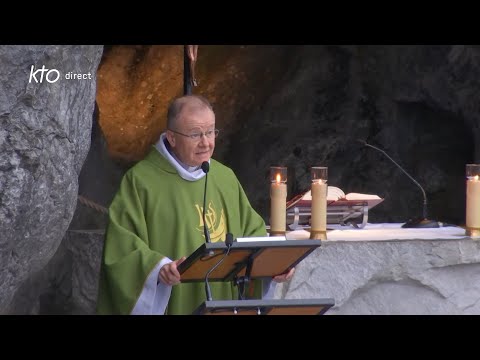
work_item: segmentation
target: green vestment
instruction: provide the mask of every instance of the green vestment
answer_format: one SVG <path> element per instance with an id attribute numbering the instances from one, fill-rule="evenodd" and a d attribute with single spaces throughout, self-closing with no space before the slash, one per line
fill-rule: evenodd
<path id="1" fill-rule="evenodd" d="M 146 158 L 138 163 L 127 172 L 122 180 L 119 190 L 109 208 L 109 223 L 107 229 L 101 267 L 97 310 L 99 314 L 130 314 L 143 288 L 148 276 L 160 260 L 165 257 L 174 260 L 189 255 L 205 242 L 202 215 L 205 180 L 187 181 L 180 177 L 175 169 L 154 147 Z M 251 206 L 238 180 L 232 170 L 211 158 L 207 184 L 206 222 L 210 232 L 212 242 L 225 240 L 226 233 L 230 232 L 235 237 L 266 236 L 265 222 Z M 184 283 L 173 286 L 166 314 L 190 314 L 206 299 L 204 282 Z M 229 300 L 237 298 L 237 289 L 231 282 L 211 282 L 212 297 L 216 300 Z M 254 297 L 261 297 L 261 289 L 256 285 Z"/>

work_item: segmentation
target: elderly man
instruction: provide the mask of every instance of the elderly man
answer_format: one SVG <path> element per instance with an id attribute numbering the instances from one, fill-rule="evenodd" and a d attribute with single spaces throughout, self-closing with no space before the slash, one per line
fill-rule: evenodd
<path id="1" fill-rule="evenodd" d="M 212 241 L 224 241 L 228 231 L 236 237 L 266 236 L 265 222 L 251 206 L 237 178 L 232 170 L 211 158 L 215 147 L 215 140 L 219 132 L 215 127 L 215 115 L 209 102 L 203 97 L 190 95 L 178 98 L 169 107 L 167 117 L 167 129 L 146 157 L 127 172 L 109 209 L 109 223 L 106 235 L 102 262 L 97 309 L 99 314 L 191 314 L 205 299 L 204 283 L 180 283 L 180 275 L 177 268 L 184 259 L 206 241 L 203 223 L 203 209 L 204 181 L 199 181 L 206 175 L 200 166 L 205 161 L 209 162 L 208 195 L 206 206 L 206 221 Z M 238 289 L 230 282 L 213 282 L 210 287 L 214 299 L 236 299 Z M 267 289 L 262 289 L 260 281 L 254 281 L 252 292 L 257 299 L 265 294 Z M 277 282 L 289 280 L 293 274 L 293 269 L 287 274 L 281 274 L 273 278 Z"/>

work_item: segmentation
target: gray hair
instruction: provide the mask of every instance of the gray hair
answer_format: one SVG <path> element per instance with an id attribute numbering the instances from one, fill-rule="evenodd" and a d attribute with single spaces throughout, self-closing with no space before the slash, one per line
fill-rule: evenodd
<path id="1" fill-rule="evenodd" d="M 205 97 L 198 95 L 188 95 L 177 98 L 169 105 L 167 115 L 167 129 L 175 129 L 175 126 L 183 110 L 187 108 L 192 111 L 198 111 L 206 109 L 213 111 L 212 105 L 210 103 Z"/>

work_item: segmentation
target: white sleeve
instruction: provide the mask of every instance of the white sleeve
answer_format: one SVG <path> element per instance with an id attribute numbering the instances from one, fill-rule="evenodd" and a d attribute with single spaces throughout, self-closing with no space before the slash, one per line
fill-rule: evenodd
<path id="1" fill-rule="evenodd" d="M 270 278 L 265 278 L 267 279 L 262 279 L 262 284 L 263 290 L 262 299 L 272 299 L 274 298 L 276 285 L 277 283 Z"/>
<path id="2" fill-rule="evenodd" d="M 147 279 L 135 306 L 130 315 L 164 315 L 171 293 L 171 286 L 158 281 L 159 270 L 166 264 L 167 264 L 173 261 L 166 257 L 164 257 L 155 267 L 150 274 Z"/>

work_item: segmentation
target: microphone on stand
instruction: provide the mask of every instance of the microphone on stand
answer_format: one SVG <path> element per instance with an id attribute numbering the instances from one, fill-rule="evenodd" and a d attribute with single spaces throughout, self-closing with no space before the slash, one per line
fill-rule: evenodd
<path id="1" fill-rule="evenodd" d="M 229 253 L 234 241 L 233 236 L 231 233 L 227 233 L 226 236 L 225 243 L 227 247 L 225 253 L 221 259 L 206 273 L 205 278 L 205 285 L 206 297 L 207 301 L 211 301 L 212 299 L 211 291 L 208 279 L 210 275 L 224 260 L 229 254 Z"/>
<path id="2" fill-rule="evenodd" d="M 409 219 L 404 225 L 403 223 L 402 228 L 437 228 L 441 226 L 439 222 L 432 220 L 427 219 L 427 212 L 428 208 L 427 201 L 427 197 L 425 192 L 422 186 L 383 150 L 379 148 L 369 144 L 365 141 L 357 138 L 357 141 L 382 153 L 399 168 L 419 187 L 422 192 L 424 200 L 423 203 L 423 218 Z"/>
<path id="3" fill-rule="evenodd" d="M 203 209 L 203 215 L 204 233 L 205 239 L 207 243 L 211 242 L 209 231 L 205 220 L 206 200 L 207 183 L 207 179 L 209 170 L 209 164 L 206 160 L 201 164 L 201 168 L 206 175 L 205 176 L 205 186 L 204 190 Z"/>

